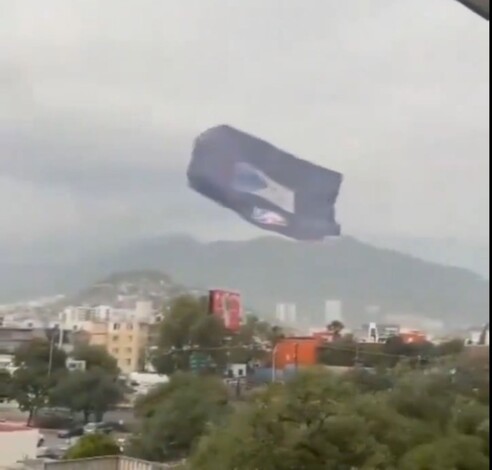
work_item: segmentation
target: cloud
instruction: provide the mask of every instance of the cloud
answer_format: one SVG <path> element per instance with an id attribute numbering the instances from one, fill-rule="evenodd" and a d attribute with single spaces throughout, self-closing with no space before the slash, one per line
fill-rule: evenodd
<path id="1" fill-rule="evenodd" d="M 349 233 L 400 233 L 427 236 L 489 239 L 489 59 L 488 24 L 452 0 L 382 0 L 341 2 L 281 0 L 208 0 L 162 1 L 88 0 L 68 2 L 61 0 L 11 2 L 0 0 L 2 23 L 0 69 L 0 243 L 51 237 L 61 233 L 93 240 L 187 230 L 206 236 L 247 236 L 257 233 L 241 220 L 187 190 L 184 174 L 193 136 L 209 126 L 225 122 L 261 136 L 286 149 L 346 174 L 339 207 L 340 221 Z M 16 213 L 12 201 L 18 201 L 21 209 Z"/>

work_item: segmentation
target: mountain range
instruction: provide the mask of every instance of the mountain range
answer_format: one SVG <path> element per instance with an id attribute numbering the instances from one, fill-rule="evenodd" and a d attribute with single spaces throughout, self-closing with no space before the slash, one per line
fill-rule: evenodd
<path id="1" fill-rule="evenodd" d="M 241 291 L 247 304 L 268 316 L 272 316 L 277 302 L 296 302 L 299 317 L 315 322 L 322 321 L 325 299 L 343 300 L 344 316 L 350 322 L 380 320 L 389 316 L 411 316 L 444 321 L 450 327 L 484 322 L 489 313 L 489 282 L 472 272 L 465 269 L 439 265 L 391 250 L 376 247 L 349 237 L 331 239 L 323 243 L 295 243 L 279 237 L 268 237 L 245 241 L 200 242 L 188 236 L 178 235 L 140 240 L 106 253 L 92 256 L 74 263 L 14 264 L 0 264 L 0 299 L 12 300 L 56 293 L 71 293 L 80 291 L 83 286 L 92 284 L 110 273 L 135 270 L 156 270 L 170 276 L 177 284 L 192 289 L 225 288 Z"/>

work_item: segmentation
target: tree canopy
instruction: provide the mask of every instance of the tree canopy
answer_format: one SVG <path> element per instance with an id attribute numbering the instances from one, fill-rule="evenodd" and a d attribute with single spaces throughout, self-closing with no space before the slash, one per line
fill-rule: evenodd
<path id="1" fill-rule="evenodd" d="M 84 417 L 84 421 L 87 422 L 92 414 L 96 421 L 101 421 L 104 413 L 123 399 L 123 390 L 120 384 L 106 370 L 99 368 L 94 368 L 84 371 L 74 371 L 65 375 L 53 389 L 51 392 L 51 402 L 57 405 L 66 407 L 74 412 L 81 412 Z"/>
<path id="2" fill-rule="evenodd" d="M 232 335 L 225 329 L 221 321 L 216 316 L 208 314 L 208 303 L 206 298 L 198 298 L 184 295 L 174 299 L 165 312 L 165 316 L 160 326 L 160 334 L 153 356 L 153 364 L 158 372 L 164 374 L 170 374 L 176 371 L 188 371 L 194 369 L 194 356 L 200 353 L 204 371 L 222 372 L 227 363 L 244 363 L 265 358 L 265 350 L 270 349 L 283 335 L 281 328 L 275 327 L 253 316 L 248 316 L 245 323 L 236 334 Z"/>
<path id="3" fill-rule="evenodd" d="M 214 427 L 201 440 L 191 460 L 192 470 L 204 470 L 220 468 L 276 470 L 336 468 L 342 470 L 358 469 L 385 470 L 457 469 L 480 470 L 488 468 L 488 429 L 485 422 L 488 417 L 488 407 L 457 393 L 452 384 L 452 377 L 447 369 L 427 373 L 412 371 L 393 378 L 393 385 L 376 391 L 363 388 L 347 376 L 336 377 L 319 368 L 302 374 L 287 384 L 271 386 L 263 392 L 247 407 L 229 417 L 226 424 Z"/>
<path id="4" fill-rule="evenodd" d="M 11 389 L 12 379 L 11 375 L 7 370 L 1 369 L 0 370 L 0 399 L 9 399 L 11 395 Z"/>
<path id="5" fill-rule="evenodd" d="M 53 342 L 40 339 L 35 339 L 19 347 L 14 354 L 14 362 L 17 368 L 13 374 L 10 388 L 11 398 L 17 401 L 20 410 L 28 413 L 28 424 L 30 424 L 37 411 L 48 404 L 50 391 L 61 377 L 66 373 L 65 363 L 67 358 L 63 350 L 59 350 Z"/>
<path id="6" fill-rule="evenodd" d="M 76 347 L 72 353 L 72 357 L 77 360 L 85 361 L 86 370 L 91 370 L 98 368 L 111 375 L 117 376 L 119 374 L 119 370 L 116 359 L 109 354 L 105 348 L 101 346 L 97 346 L 81 344 Z"/>
<path id="7" fill-rule="evenodd" d="M 221 381 L 213 377 L 201 377 L 186 373 L 176 373 L 167 384 L 160 385 L 136 403 L 136 413 L 141 419 L 141 428 L 130 444 L 130 454 L 147 460 L 160 461 L 178 459 L 187 456 L 198 440 L 207 430 L 210 425 L 220 422 L 225 415 L 230 411 L 227 392 Z"/>
<path id="8" fill-rule="evenodd" d="M 153 362 L 157 371 L 164 374 L 169 374 L 178 370 L 185 371 L 190 370 L 191 366 L 190 358 L 192 349 L 197 348 L 206 349 L 209 356 L 216 359 L 219 357 L 218 351 L 213 349 L 222 347 L 226 332 L 221 322 L 214 316 L 208 315 L 206 299 L 189 296 L 180 296 L 171 303 L 161 324 L 157 348 L 154 353 Z"/>

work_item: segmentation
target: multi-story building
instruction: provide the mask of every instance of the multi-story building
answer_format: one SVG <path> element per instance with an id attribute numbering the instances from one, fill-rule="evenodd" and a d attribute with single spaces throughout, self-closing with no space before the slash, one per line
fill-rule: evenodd
<path id="1" fill-rule="evenodd" d="M 362 329 L 355 334 L 356 338 L 361 342 L 378 343 L 385 343 L 389 338 L 400 335 L 400 325 L 394 324 L 377 324 L 374 322 L 368 324 L 362 325 Z"/>
<path id="2" fill-rule="evenodd" d="M 37 338 L 46 339 L 47 337 L 45 329 L 41 329 L 17 327 L 0 327 L 0 352 L 7 354 L 12 354 L 21 346 Z"/>
<path id="3" fill-rule="evenodd" d="M 325 324 L 327 325 L 334 321 L 338 321 L 343 323 L 342 302 L 339 300 L 325 300 L 324 319 Z"/>
<path id="4" fill-rule="evenodd" d="M 60 328 L 64 330 L 70 330 L 74 331 L 81 330 L 85 330 L 93 322 L 115 322 L 132 321 L 136 319 L 140 321 L 150 322 L 154 315 L 154 311 L 152 302 L 146 301 L 136 301 L 134 309 L 121 308 L 117 308 L 105 305 L 101 305 L 93 307 L 87 307 L 83 306 L 75 307 L 68 307 L 59 314 Z"/>
<path id="5" fill-rule="evenodd" d="M 150 327 L 149 323 L 140 321 L 135 319 L 131 321 L 113 322 L 93 322 L 85 329 L 86 337 L 86 341 L 91 345 L 104 347 L 108 352 L 112 356 L 116 359 L 118 367 L 126 374 L 143 370 L 147 353 L 147 349 L 149 342 L 149 335 Z"/>
<path id="6" fill-rule="evenodd" d="M 286 323 L 291 324 L 295 324 L 297 320 L 297 315 L 296 304 L 292 303 L 278 303 L 276 306 L 276 319 L 280 324 Z"/>

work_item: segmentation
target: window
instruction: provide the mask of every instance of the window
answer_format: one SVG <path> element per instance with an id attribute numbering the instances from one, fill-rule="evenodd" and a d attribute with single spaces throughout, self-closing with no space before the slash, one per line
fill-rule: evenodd
<path id="1" fill-rule="evenodd" d="M 129 330 L 133 330 L 133 324 L 131 323 L 127 323 L 127 329 Z"/>
<path id="2" fill-rule="evenodd" d="M 132 353 L 132 348 L 126 348 L 126 352 L 130 354 Z"/>
<path id="3" fill-rule="evenodd" d="M 131 359 L 126 359 L 126 365 L 131 365 Z"/>
<path id="4" fill-rule="evenodd" d="M 113 326 L 113 330 L 119 330 L 120 328 L 120 324 L 118 323 L 114 323 Z"/>
<path id="5" fill-rule="evenodd" d="M 114 341 L 118 341 L 119 337 L 118 335 L 113 335 L 112 340 Z"/>
<path id="6" fill-rule="evenodd" d="M 118 354 L 119 352 L 119 348 L 113 348 L 112 352 L 114 353 L 112 354 Z"/>

